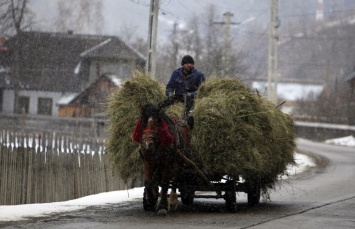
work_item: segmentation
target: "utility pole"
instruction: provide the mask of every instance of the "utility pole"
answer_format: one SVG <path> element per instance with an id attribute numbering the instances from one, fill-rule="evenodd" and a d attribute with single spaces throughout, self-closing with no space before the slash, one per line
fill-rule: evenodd
<path id="1" fill-rule="evenodd" d="M 221 75 L 223 76 L 229 72 L 230 59 L 231 53 L 230 55 L 231 47 L 231 42 L 230 31 L 231 25 L 237 25 L 241 23 L 239 23 L 231 22 L 231 17 L 234 15 L 230 12 L 227 12 L 223 14 L 224 18 L 224 21 L 222 22 L 214 22 L 214 24 L 220 24 L 224 26 L 224 46 L 222 60 L 222 66 Z"/>
<path id="2" fill-rule="evenodd" d="M 229 68 L 231 64 L 231 52 L 232 44 L 231 46 L 232 40 L 230 34 L 231 25 L 239 25 L 248 23 L 254 20 L 256 18 L 252 17 L 250 18 L 241 22 L 232 22 L 230 18 L 234 15 L 230 12 L 227 12 L 223 14 L 224 18 L 224 22 L 212 22 L 215 24 L 220 24 L 224 26 L 224 46 L 222 60 L 222 66 L 221 75 L 224 76 L 224 75 L 229 73 Z"/>
<path id="3" fill-rule="evenodd" d="M 280 26 L 278 15 L 278 0 L 271 0 L 270 24 L 269 31 L 269 36 L 268 59 L 268 78 L 267 93 L 268 99 L 274 103 L 276 106 L 277 102 L 277 95 L 278 73 L 278 42 L 279 38 L 278 31 L 279 24 Z"/>
<path id="4" fill-rule="evenodd" d="M 159 0 L 151 0 L 150 7 L 149 19 L 148 40 L 148 53 L 145 71 L 146 71 L 146 74 L 150 74 L 153 78 L 155 78 L 156 70 L 156 46 L 157 40 L 158 20 L 159 4 Z"/>
<path id="5" fill-rule="evenodd" d="M 173 63 L 174 63 L 172 67 L 173 69 L 178 63 L 178 59 L 177 59 L 179 47 L 179 44 L 177 40 L 177 28 L 178 24 L 176 21 L 174 24 L 172 37 L 173 53 Z"/>

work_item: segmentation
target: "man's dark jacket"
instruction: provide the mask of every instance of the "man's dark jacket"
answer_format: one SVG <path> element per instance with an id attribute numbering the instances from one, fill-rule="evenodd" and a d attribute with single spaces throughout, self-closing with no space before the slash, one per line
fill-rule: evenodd
<path id="1" fill-rule="evenodd" d="M 171 94 L 175 92 L 175 95 L 180 95 L 182 96 L 185 92 L 190 93 L 190 96 L 194 97 L 196 94 L 198 89 L 201 84 L 205 79 L 204 74 L 199 70 L 195 68 L 190 73 L 186 75 L 186 83 L 185 82 L 184 84 L 183 71 L 183 67 L 176 69 L 172 74 L 170 79 L 166 87 L 166 94 L 168 97 L 170 93 Z"/>

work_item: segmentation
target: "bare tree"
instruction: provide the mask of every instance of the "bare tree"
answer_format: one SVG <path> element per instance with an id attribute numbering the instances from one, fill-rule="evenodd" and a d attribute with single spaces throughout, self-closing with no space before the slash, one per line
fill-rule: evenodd
<path id="1" fill-rule="evenodd" d="M 0 27 L 2 32 L 8 36 L 17 35 L 13 41 L 11 53 L 11 72 L 12 82 L 14 87 L 15 101 L 14 107 L 16 112 L 20 112 L 19 101 L 19 93 L 21 76 L 20 69 L 20 54 L 23 44 L 22 36 L 22 32 L 26 29 L 30 28 L 32 21 L 33 16 L 28 7 L 28 0 L 2 0 L 0 4 Z"/>
<path id="2" fill-rule="evenodd" d="M 28 0 L 2 0 L 0 3 L 0 26 L 1 32 L 8 36 L 11 36 L 17 34 L 22 31 L 30 27 L 32 23 L 33 14 L 31 12 L 28 7 Z"/>
<path id="3" fill-rule="evenodd" d="M 194 55 L 196 66 L 204 72 L 206 76 L 222 76 L 221 73 L 223 72 L 227 75 L 233 77 L 239 77 L 240 74 L 244 74 L 249 67 L 247 64 L 247 55 L 235 47 L 232 47 L 229 70 L 228 72 L 222 71 L 222 61 L 224 44 L 222 27 L 214 24 L 217 19 L 216 11 L 214 6 L 210 5 L 207 9 L 207 13 L 199 17 L 193 16 L 188 20 L 187 27 L 179 30 L 175 24 L 170 38 L 171 43 L 164 44 L 160 44 L 157 61 L 159 66 L 157 70 L 159 77 L 163 82 L 167 80 L 171 73 L 177 65 L 181 57 L 186 54 Z"/>
<path id="4" fill-rule="evenodd" d="M 66 32 L 70 30 L 74 31 L 77 33 L 90 33 L 101 34 L 102 32 L 103 21 L 102 10 L 102 0 L 82 0 L 76 1 L 58 0 L 58 6 L 59 16 L 56 21 L 55 24 L 59 32 Z"/>
<path id="5" fill-rule="evenodd" d="M 143 54 L 147 53 L 147 42 L 144 38 L 140 37 L 137 33 L 137 26 L 126 25 L 125 23 L 120 29 L 119 36 L 125 43 L 129 45 L 133 48 L 139 52 Z"/>

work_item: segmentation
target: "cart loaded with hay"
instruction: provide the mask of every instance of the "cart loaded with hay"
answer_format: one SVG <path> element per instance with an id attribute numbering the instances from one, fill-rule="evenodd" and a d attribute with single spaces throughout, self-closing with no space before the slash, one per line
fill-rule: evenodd
<path id="1" fill-rule="evenodd" d="M 194 128 L 190 128 L 181 118 L 183 111 L 183 104 L 175 104 L 165 109 L 158 108 L 160 103 L 165 99 L 164 86 L 142 73 L 136 71 L 133 76 L 124 82 L 120 88 L 108 100 L 110 120 L 108 145 L 107 149 L 117 170 L 122 178 L 128 181 L 143 175 L 145 188 L 143 196 L 143 206 L 145 210 L 156 210 L 164 215 L 171 205 L 171 210 L 175 209 L 177 201 L 176 197 L 180 197 L 182 203 L 188 205 L 193 203 L 194 198 L 221 198 L 225 199 L 227 210 L 232 212 L 236 211 L 236 192 L 247 192 L 248 204 L 254 205 L 259 203 L 261 194 L 273 188 L 280 176 L 286 173 L 287 166 L 294 163 L 295 137 L 292 118 L 283 113 L 273 104 L 252 91 L 236 79 L 222 78 L 211 78 L 202 84 L 198 92 L 193 110 Z M 158 203 L 158 196 L 159 186 L 161 199 Z M 167 191 L 171 189 L 169 203 Z"/>

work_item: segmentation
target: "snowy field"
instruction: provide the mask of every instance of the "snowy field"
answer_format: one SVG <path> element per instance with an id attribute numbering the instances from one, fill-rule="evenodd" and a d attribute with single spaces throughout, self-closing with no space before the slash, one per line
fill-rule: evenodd
<path id="1" fill-rule="evenodd" d="M 89 206 L 114 204 L 132 201 L 142 198 L 143 191 L 143 187 L 120 191 L 116 191 L 97 194 L 84 197 L 78 199 L 61 202 L 34 204 L 20 205 L 8 206 L 4 205 L 0 206 L 0 221 L 13 221 L 24 220 L 29 217 L 38 217 L 45 216 L 50 214 L 80 210 Z M 288 169 L 288 171 L 291 176 L 301 172 L 310 167 L 315 166 L 311 158 L 301 154 L 295 154 L 295 160 L 298 166 L 293 166 Z M 324 142 L 329 144 L 333 144 L 352 147 L 355 147 L 355 138 L 352 136 L 335 139 L 330 139 Z"/>

